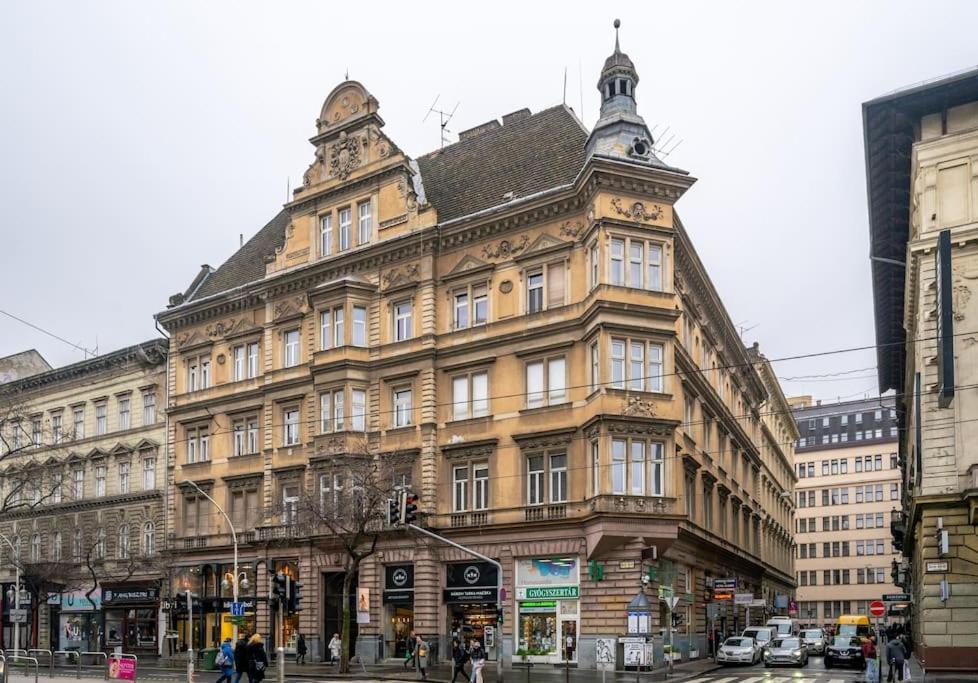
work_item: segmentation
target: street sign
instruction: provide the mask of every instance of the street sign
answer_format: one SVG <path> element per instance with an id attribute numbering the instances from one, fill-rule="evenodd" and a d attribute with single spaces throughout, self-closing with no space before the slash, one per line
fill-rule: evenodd
<path id="1" fill-rule="evenodd" d="M 886 609 L 885 603 L 879 600 L 875 600 L 870 603 L 869 607 L 869 611 L 872 616 L 877 617 L 881 617 L 885 615 Z"/>
<path id="2" fill-rule="evenodd" d="M 911 598 L 910 594 L 904 593 L 895 593 L 891 594 L 883 594 L 882 600 L 886 602 L 909 602 Z"/>
<path id="3" fill-rule="evenodd" d="M 675 610 L 676 606 L 678 603 L 680 598 L 677 596 L 673 596 L 664 598 L 664 602 L 669 606 L 670 611 Z"/>
<path id="4" fill-rule="evenodd" d="M 754 598 L 753 593 L 736 593 L 734 596 L 734 605 L 750 606 Z"/>
<path id="5" fill-rule="evenodd" d="M 715 578 L 713 581 L 713 588 L 720 591 L 735 591 L 737 587 L 737 580 L 734 576 L 729 578 Z"/>
<path id="6" fill-rule="evenodd" d="M 241 602 L 232 602 L 230 606 L 230 610 L 231 616 L 236 617 L 245 617 L 245 603 Z"/>
<path id="7" fill-rule="evenodd" d="M 940 573 L 949 571 L 949 565 L 948 561 L 937 561 L 935 562 L 925 562 L 925 568 L 926 572 L 936 572 Z"/>
<path id="8" fill-rule="evenodd" d="M 22 608 L 18 609 L 14 608 L 9 610 L 9 615 L 11 623 L 18 623 L 23 624 L 27 623 L 28 611 Z"/>
<path id="9" fill-rule="evenodd" d="M 665 600 L 673 597 L 673 588 L 670 586 L 660 586 L 658 590 L 658 597 L 663 600 Z"/>

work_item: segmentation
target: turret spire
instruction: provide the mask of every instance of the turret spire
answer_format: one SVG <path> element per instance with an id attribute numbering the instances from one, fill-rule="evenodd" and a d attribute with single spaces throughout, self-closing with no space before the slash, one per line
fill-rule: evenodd
<path id="1" fill-rule="evenodd" d="M 615 35 L 615 53 L 620 53 L 619 38 L 620 19 L 616 18 L 614 21 Z"/>

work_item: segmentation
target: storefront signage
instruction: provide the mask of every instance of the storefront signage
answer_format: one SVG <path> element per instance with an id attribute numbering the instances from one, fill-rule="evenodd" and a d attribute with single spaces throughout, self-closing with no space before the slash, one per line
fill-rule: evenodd
<path id="1" fill-rule="evenodd" d="M 934 562 L 926 562 L 926 572 L 949 572 L 949 565 L 948 561 L 936 561 Z"/>
<path id="2" fill-rule="evenodd" d="M 395 565 L 385 567 L 385 590 L 405 590 L 414 588 L 414 565 Z"/>
<path id="3" fill-rule="evenodd" d="M 107 588 L 103 589 L 102 602 L 106 605 L 112 605 L 134 603 L 139 603 L 156 602 L 158 595 L 158 589 L 154 587 L 138 587 L 119 590 Z"/>
<path id="4" fill-rule="evenodd" d="M 60 605 L 61 612 L 84 612 L 97 611 L 101 609 L 102 599 L 102 590 L 99 588 L 92 592 L 91 596 L 87 595 L 88 591 L 83 589 L 64 592 L 60 594 L 48 596 L 48 605 Z"/>
<path id="5" fill-rule="evenodd" d="M 541 613 L 553 613 L 556 608 L 556 601 L 525 601 L 520 603 L 519 609 L 521 613 L 532 613 L 536 612 Z"/>
<path id="6" fill-rule="evenodd" d="M 729 592 L 715 592 L 713 596 L 714 600 L 724 600 L 728 601 L 733 599 L 733 594 Z"/>
<path id="7" fill-rule="evenodd" d="M 576 556 L 565 557 L 529 558 L 518 559 L 516 563 L 517 569 L 517 584 L 524 586 L 563 586 L 579 584 L 580 580 L 580 562 Z"/>
<path id="8" fill-rule="evenodd" d="M 716 591 L 727 591 L 731 592 L 736 590 L 738 585 L 737 579 L 735 578 L 715 578 L 713 581 L 713 586 Z"/>
<path id="9" fill-rule="evenodd" d="M 548 586 L 546 587 L 521 587 L 517 588 L 517 600 L 523 600 L 548 599 L 577 599 L 579 596 L 579 586 Z"/>
<path id="10" fill-rule="evenodd" d="M 240 597 L 238 602 L 243 605 L 244 611 L 247 613 L 254 613 L 256 610 L 258 599 L 253 597 Z M 220 606 L 221 611 L 226 612 L 231 612 L 234 601 L 232 598 L 221 599 Z"/>
<path id="11" fill-rule="evenodd" d="M 409 605 L 413 603 L 414 599 L 414 591 L 412 590 L 401 591 L 385 590 L 382 599 L 384 604 L 405 605 Z"/>
<path id="12" fill-rule="evenodd" d="M 909 602 L 911 598 L 910 594 L 904 593 L 895 593 L 891 594 L 883 594 L 882 599 L 887 602 Z"/>
<path id="13" fill-rule="evenodd" d="M 753 593 L 736 593 L 734 596 L 734 604 L 744 606 L 750 606 L 754 599 Z"/>
<path id="14" fill-rule="evenodd" d="M 493 603 L 497 602 L 497 588 L 448 588 L 443 591 L 444 601 L 447 603 L 465 604 L 466 603 L 484 603 L 489 602 Z"/>
<path id="15" fill-rule="evenodd" d="M 470 563 L 450 564 L 446 565 L 446 587 L 450 589 L 480 587 L 497 587 L 498 575 L 496 566 L 486 562 L 474 562 Z"/>

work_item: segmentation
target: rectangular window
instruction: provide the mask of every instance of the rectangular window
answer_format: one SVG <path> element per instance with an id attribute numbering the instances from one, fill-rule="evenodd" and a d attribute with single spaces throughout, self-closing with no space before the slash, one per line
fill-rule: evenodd
<path id="1" fill-rule="evenodd" d="M 551 405 L 563 402 L 566 395 L 566 377 L 565 360 L 562 356 L 549 359 L 547 364 L 548 384 L 548 400 Z"/>
<path id="2" fill-rule="evenodd" d="M 612 239 L 610 251 L 610 283 L 613 285 L 625 285 L 624 263 L 625 241 L 621 239 Z"/>
<path id="3" fill-rule="evenodd" d="M 128 430 L 131 426 L 131 402 L 130 398 L 127 397 L 118 399 L 119 423 L 119 430 Z"/>
<path id="4" fill-rule="evenodd" d="M 648 391 L 655 392 L 664 392 L 664 368 L 663 357 L 664 353 L 662 344 L 650 343 L 648 349 L 648 376 L 647 381 Z"/>
<path id="5" fill-rule="evenodd" d="M 394 427 L 404 427 L 412 424 L 412 390 L 408 388 L 395 389 L 393 393 L 394 411 Z"/>
<path id="6" fill-rule="evenodd" d="M 454 298 L 454 321 L 455 329 L 466 329 L 469 325 L 469 297 L 468 290 L 463 290 L 455 293 Z"/>
<path id="7" fill-rule="evenodd" d="M 566 369 L 564 356 L 535 361 L 526 363 L 526 383 L 527 407 L 531 408 L 542 406 L 546 404 L 552 405 L 563 402 L 566 397 Z"/>
<path id="8" fill-rule="evenodd" d="M 258 368 L 259 358 L 258 356 L 259 348 L 258 342 L 247 344 L 248 378 L 253 378 L 258 376 Z"/>
<path id="9" fill-rule="evenodd" d="M 333 241 L 332 218 L 331 214 L 320 216 L 320 247 L 322 256 L 330 256 L 333 252 Z"/>
<path id="10" fill-rule="evenodd" d="M 488 508 L 489 478 L 489 468 L 488 464 L 478 464 L 473 466 L 473 495 L 472 506 L 473 510 L 484 510 Z"/>
<path id="11" fill-rule="evenodd" d="M 258 417 L 252 417 L 247 420 L 246 433 L 247 444 L 246 444 L 248 453 L 259 453 L 259 436 Z"/>
<path id="12" fill-rule="evenodd" d="M 351 430 L 361 432 L 366 431 L 365 427 L 366 421 L 366 391 L 362 389 L 351 389 Z"/>
<path id="13" fill-rule="evenodd" d="M 644 390 L 644 380 L 645 368 L 644 364 L 645 350 L 645 346 L 642 342 L 630 342 L 629 365 L 629 388 L 636 391 L 640 391 Z"/>
<path id="14" fill-rule="evenodd" d="M 73 472 L 73 496 L 77 501 L 84 497 L 84 469 L 75 469 Z"/>
<path id="15" fill-rule="evenodd" d="M 372 231 L 372 216 L 371 205 L 368 200 L 367 202 L 363 202 L 358 205 L 358 245 L 363 245 L 367 244 L 371 241 Z"/>
<path id="16" fill-rule="evenodd" d="M 233 381 L 242 381 L 245 377 L 246 368 L 245 347 L 242 345 L 238 346 L 235 346 L 232 351 L 233 361 Z"/>
<path id="17" fill-rule="evenodd" d="M 648 246 L 648 277 L 645 288 L 656 291 L 662 291 L 662 249 L 661 245 L 650 243 Z"/>
<path id="18" fill-rule="evenodd" d="M 466 510 L 468 499 L 468 490 L 469 482 L 468 477 L 469 469 L 467 464 L 463 466 L 457 466 L 453 468 L 453 512 L 462 512 Z"/>
<path id="19" fill-rule="evenodd" d="M 630 287 L 641 287 L 643 279 L 643 243 L 635 240 L 629 242 L 628 255 L 629 253 L 629 261 L 628 265 L 629 271 L 628 276 Z"/>
<path id="20" fill-rule="evenodd" d="M 84 409 L 83 407 L 75 407 L 73 410 L 73 428 L 72 439 L 77 440 L 85 438 Z M 19 426 L 15 425 L 14 429 L 19 431 Z M 145 396 L 144 398 L 144 406 L 145 404 Z M 17 446 L 13 449 L 16 450 Z"/>
<path id="21" fill-rule="evenodd" d="M 590 442 L 591 458 L 591 495 L 595 496 L 599 495 L 601 491 L 600 478 L 600 444 L 596 441 Z"/>
<path id="22" fill-rule="evenodd" d="M 626 441 L 615 439 L 612 442 L 612 492 L 616 494 L 625 494 L 626 466 Z"/>
<path id="23" fill-rule="evenodd" d="M 354 305 L 352 309 L 353 315 L 353 331 L 352 342 L 354 346 L 363 347 L 367 346 L 366 335 L 366 307 Z"/>
<path id="24" fill-rule="evenodd" d="M 650 482 L 649 495 L 656 496 L 664 496 L 664 444 L 660 442 L 652 442 L 649 444 L 650 452 Z"/>
<path id="25" fill-rule="evenodd" d="M 210 362 L 210 358 L 202 358 L 200 361 L 200 389 L 206 389 L 210 387 L 211 383 Z"/>
<path id="26" fill-rule="evenodd" d="M 625 341 L 612 338 L 611 345 L 611 383 L 613 388 L 623 389 L 625 385 Z"/>
<path id="27" fill-rule="evenodd" d="M 103 465 L 100 465 L 95 467 L 95 497 L 100 498 L 106 496 L 106 487 L 107 467 Z"/>
<path id="28" fill-rule="evenodd" d="M 539 505 L 544 503 L 544 455 L 535 455 L 527 458 L 527 505 Z"/>
<path id="29" fill-rule="evenodd" d="M 550 457 L 550 503 L 562 503 L 567 501 L 568 489 L 567 454 L 552 454 Z"/>
<path id="30" fill-rule="evenodd" d="M 129 493 L 130 487 L 130 463 L 126 462 L 119 462 L 119 491 L 121 494 L 125 494 Z"/>
<path id="31" fill-rule="evenodd" d="M 245 444 L 245 420 L 236 420 L 233 426 L 232 441 L 232 456 L 240 456 L 245 454 L 246 445 Z"/>
<path id="32" fill-rule="evenodd" d="M 298 445 L 299 441 L 299 410 L 296 408 L 288 408 L 283 410 L 283 446 L 290 446 Z"/>
<path id="33" fill-rule="evenodd" d="M 854 461 L 855 469 L 855 473 L 861 473 L 863 470 L 863 463 L 862 458 L 857 456 Z"/>
<path id="34" fill-rule="evenodd" d="M 52 441 L 55 445 L 61 443 L 63 434 L 63 417 L 61 413 L 52 414 L 51 419 L 51 427 Z M 121 412 L 120 417 L 121 419 Z"/>
<path id="35" fill-rule="evenodd" d="M 564 305 L 565 301 L 565 273 L 566 267 L 563 262 L 549 264 L 547 267 L 547 280 L 546 284 L 547 294 L 547 308 L 556 308 Z"/>
<path id="36" fill-rule="evenodd" d="M 345 429 L 345 396 L 343 388 L 332 392 L 333 420 L 334 430 L 341 431 Z"/>
<path id="37" fill-rule="evenodd" d="M 589 347 L 590 363 L 590 391 L 593 392 L 597 390 L 600 384 L 599 373 L 599 351 L 597 342 L 593 342 Z"/>
<path id="38" fill-rule="evenodd" d="M 632 495 L 645 495 L 645 474 L 646 470 L 645 457 L 645 442 L 638 440 L 631 441 L 630 456 L 630 470 L 629 474 L 630 484 L 630 491 Z"/>
<path id="39" fill-rule="evenodd" d="M 143 458 L 143 490 L 149 491 L 156 488 L 156 484 L 155 469 L 156 459 L 151 457 Z"/>
<path id="40" fill-rule="evenodd" d="M 333 340 L 332 325 L 332 312 L 329 308 L 320 313 L 321 323 L 321 350 L 326 350 L 332 347 Z"/>
<path id="41" fill-rule="evenodd" d="M 472 304 L 472 325 L 483 325 L 487 323 L 488 319 L 488 297 L 487 293 L 488 289 L 487 285 L 483 283 L 472 286 L 471 290 Z"/>
<path id="42" fill-rule="evenodd" d="M 544 278 L 542 269 L 527 272 L 527 313 L 532 314 L 543 310 L 543 306 Z"/>
<path id="43" fill-rule="evenodd" d="M 95 405 L 95 432 L 96 436 L 102 435 L 106 434 L 107 428 L 107 404 L 103 402 Z"/>
<path id="44" fill-rule="evenodd" d="M 344 308 L 338 307 L 333 310 L 333 345 L 335 349 L 345 345 Z"/>
<path id="45" fill-rule="evenodd" d="M 398 342 L 407 340 L 413 338 L 413 302 L 410 300 L 398 302 L 394 304 L 394 325 L 395 329 L 394 340 Z"/>
<path id="46" fill-rule="evenodd" d="M 299 329 L 295 329 L 284 332 L 284 367 L 293 367 L 298 365 L 299 361 Z"/>
<path id="47" fill-rule="evenodd" d="M 339 249 L 343 252 L 351 247 L 351 232 L 352 214 L 351 209 L 349 207 L 339 210 Z"/>
<path id="48" fill-rule="evenodd" d="M 594 289 L 599 283 L 599 265 L 598 246 L 595 242 L 589 249 L 590 280 L 589 285 L 589 289 Z"/>

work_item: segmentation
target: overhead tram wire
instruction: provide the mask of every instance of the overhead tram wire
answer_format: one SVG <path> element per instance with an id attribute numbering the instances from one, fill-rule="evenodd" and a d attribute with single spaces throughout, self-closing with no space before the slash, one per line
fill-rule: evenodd
<path id="1" fill-rule="evenodd" d="M 79 351 L 84 352 L 86 360 L 90 356 L 97 357 L 97 352 L 78 345 L 37 325 L 15 315 L 4 310 L 0 309 L 0 313 L 10 318 L 36 330 L 44 334 L 64 343 Z"/>

